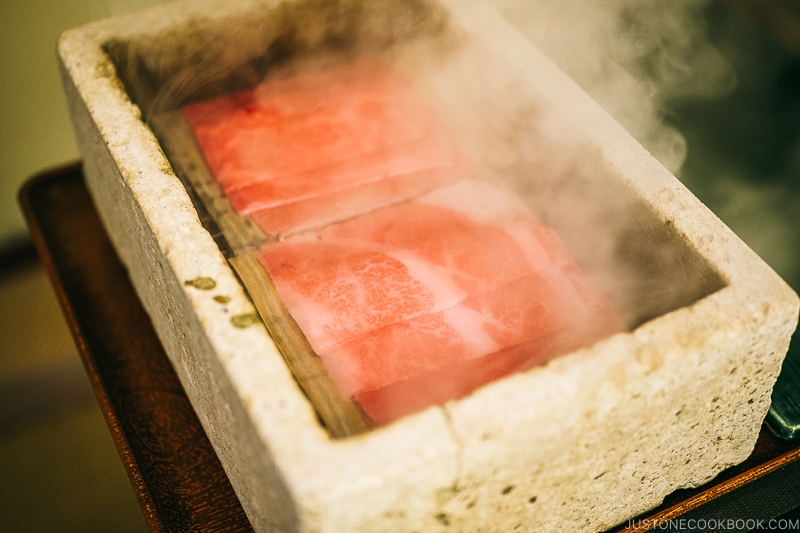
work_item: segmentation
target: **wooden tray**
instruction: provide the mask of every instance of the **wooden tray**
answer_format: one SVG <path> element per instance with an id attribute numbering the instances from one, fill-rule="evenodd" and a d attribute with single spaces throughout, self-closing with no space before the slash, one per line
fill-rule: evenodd
<path id="1" fill-rule="evenodd" d="M 251 526 L 196 415 L 103 228 L 85 186 L 79 162 L 32 177 L 20 191 L 20 201 L 40 256 L 49 274 L 84 363 L 91 382 L 150 529 L 155 532 L 188 531 L 253 531 Z M 744 519 L 773 518 L 800 505 L 800 441 L 782 441 L 763 428 L 755 450 L 746 462 L 722 472 L 714 481 L 696 489 L 676 491 L 658 508 L 611 530 L 633 532 L 657 530 L 664 521 L 683 517 L 725 519 L 735 518 L 728 507 L 743 509 L 739 502 L 743 497 L 758 510 L 744 510 Z"/>

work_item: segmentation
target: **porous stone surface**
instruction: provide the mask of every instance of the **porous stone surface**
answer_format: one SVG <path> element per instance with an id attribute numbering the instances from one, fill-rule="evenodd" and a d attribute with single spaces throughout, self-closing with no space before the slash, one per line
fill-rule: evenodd
<path id="1" fill-rule="evenodd" d="M 592 146 L 592 152 L 656 219 L 670 225 L 681 244 L 705 261 L 717 284 L 692 302 L 638 323 L 631 333 L 621 334 L 535 369 L 500 380 L 463 399 L 425 411 L 355 437 L 334 440 L 325 432 L 261 322 L 241 319 L 256 311 L 208 232 L 204 230 L 188 196 L 104 51 L 110 42 L 159 37 L 188 21 L 225 24 L 244 14 L 246 19 L 267 14 L 275 2 L 242 2 L 172 4 L 148 12 L 97 23 L 65 33 L 58 44 L 63 77 L 88 184 L 102 218 L 178 374 L 256 530 L 264 532 L 499 531 L 601 531 L 657 505 L 674 489 L 699 485 L 750 455 L 769 404 L 770 393 L 797 321 L 798 299 L 788 286 L 635 141 L 551 63 L 482 6 L 463 2 L 457 22 L 487 50 L 533 76 L 526 80 L 551 113 L 567 112 Z"/>

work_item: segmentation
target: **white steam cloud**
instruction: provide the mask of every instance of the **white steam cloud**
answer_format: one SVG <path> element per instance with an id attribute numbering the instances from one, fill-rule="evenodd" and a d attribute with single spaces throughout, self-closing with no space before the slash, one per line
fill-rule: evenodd
<path id="1" fill-rule="evenodd" d="M 368 53 L 385 57 L 410 79 L 438 113 L 470 157 L 480 180 L 495 182 L 527 199 L 539 218 L 558 233 L 580 266 L 611 298 L 630 327 L 687 304 L 720 287 L 721 281 L 623 187 L 597 151 L 592 151 L 571 120 L 581 111 L 537 93 L 524 55 L 531 51 L 525 38 L 557 64 L 668 168 L 677 174 L 686 156 L 686 144 L 680 133 L 665 125 L 662 101 L 667 97 L 710 97 L 730 91 L 736 83 L 732 70 L 705 38 L 704 1 L 692 0 L 652 3 L 629 0 L 485 0 L 482 5 L 464 0 L 296 0 L 264 4 L 257 12 L 211 21 L 198 20 L 153 39 L 108 43 L 107 48 L 145 115 L 256 85 L 265 78 L 330 60 L 343 61 Z M 472 28 L 473 33 L 458 30 L 460 23 Z"/>
<path id="2" fill-rule="evenodd" d="M 677 173 L 685 159 L 686 145 L 681 133 L 664 124 L 663 100 L 674 97 L 711 98 L 729 93 L 736 84 L 734 71 L 708 40 L 703 10 L 708 1 L 682 0 L 667 2 L 643 2 L 636 0 L 608 0 L 597 2 L 582 0 L 491 0 L 492 4 L 520 31 L 568 74 L 670 170 Z"/>

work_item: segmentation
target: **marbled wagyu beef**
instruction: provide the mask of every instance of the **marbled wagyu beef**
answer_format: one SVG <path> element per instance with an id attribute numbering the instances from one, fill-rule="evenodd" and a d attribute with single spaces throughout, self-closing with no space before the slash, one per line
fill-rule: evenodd
<path id="1" fill-rule="evenodd" d="M 362 60 L 328 69 L 301 73 L 287 78 L 267 81 L 254 89 L 186 106 L 183 111 L 212 172 L 238 212 L 252 217 L 268 234 L 275 235 L 315 227 L 416 196 L 441 184 L 453 181 L 463 173 L 455 150 L 433 114 L 407 82 L 376 60 Z"/>
<path id="2" fill-rule="evenodd" d="M 364 61 L 266 82 L 255 89 L 188 106 L 183 110 L 213 173 L 239 214 L 252 217 L 266 232 L 283 238 L 262 248 L 258 256 L 289 311 L 328 370 L 341 395 L 354 398 L 373 421 L 380 423 L 462 396 L 499 377 L 545 363 L 552 358 L 626 329 L 609 302 L 581 273 L 555 234 L 536 220 L 522 205 L 496 187 L 473 180 L 436 118 L 409 85 L 377 61 Z"/>
<path id="3" fill-rule="evenodd" d="M 285 304 L 328 369 L 342 395 L 355 398 L 372 420 L 380 423 L 446 400 L 464 396 L 479 386 L 511 372 L 521 371 L 625 329 L 608 300 L 587 282 L 553 232 L 537 223 L 500 191 L 486 184 L 465 180 L 414 200 L 379 210 L 262 248 L 259 256 Z"/>

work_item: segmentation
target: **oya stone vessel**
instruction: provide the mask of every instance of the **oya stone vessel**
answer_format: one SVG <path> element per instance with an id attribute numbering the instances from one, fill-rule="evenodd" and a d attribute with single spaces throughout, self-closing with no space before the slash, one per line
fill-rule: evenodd
<path id="1" fill-rule="evenodd" d="M 503 531 L 601 531 L 658 505 L 671 491 L 704 483 L 725 468 L 743 461 L 752 451 L 798 316 L 798 298 L 786 284 L 753 252 L 575 84 L 489 8 L 474 2 L 245 1 L 173 4 L 67 31 L 58 43 L 63 79 L 89 187 L 99 212 L 136 289 L 255 529 L 260 532 Z M 355 41 L 371 52 L 390 55 L 441 115 L 467 153 L 484 152 L 475 168 L 518 194 L 530 194 L 531 209 L 560 236 L 582 269 L 608 294 L 631 330 L 528 371 L 498 380 L 472 394 L 354 436 L 335 439 L 319 421 L 209 229 L 203 225 L 190 191 L 178 178 L 148 120 L 169 98 L 198 99 L 252 84 L 251 74 L 294 55 L 311 56 L 325 43 L 338 43 L 337 54 Z M 179 91 L 186 71 L 206 81 L 195 89 Z M 486 128 L 464 127 L 465 110 L 482 110 L 475 120 Z M 496 124 L 514 127 L 496 135 Z M 521 99 L 494 98 L 498 95 L 524 95 Z M 447 38 L 431 42 L 444 27 Z M 591 201 L 577 205 L 579 192 Z"/>

